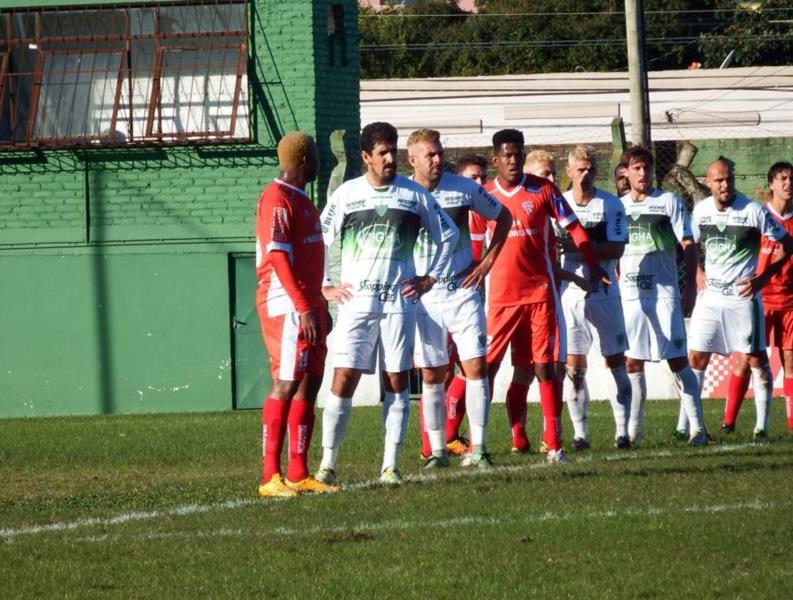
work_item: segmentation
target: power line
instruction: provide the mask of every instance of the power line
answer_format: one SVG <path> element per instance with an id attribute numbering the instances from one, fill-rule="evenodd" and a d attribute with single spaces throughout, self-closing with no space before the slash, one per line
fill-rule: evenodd
<path id="1" fill-rule="evenodd" d="M 568 12 L 533 12 L 511 13 L 467 13 L 415 14 L 400 12 L 387 12 L 359 13 L 359 18 L 493 18 L 516 17 L 527 17 L 536 16 L 540 17 L 559 16 L 624 16 L 624 11 L 590 11 Z M 793 8 L 764 8 L 755 12 L 739 8 L 733 9 L 700 9 L 678 10 L 646 10 L 644 15 L 663 15 L 676 14 L 680 15 L 699 14 L 725 14 L 729 13 L 760 14 L 783 12 L 793 12 Z"/>

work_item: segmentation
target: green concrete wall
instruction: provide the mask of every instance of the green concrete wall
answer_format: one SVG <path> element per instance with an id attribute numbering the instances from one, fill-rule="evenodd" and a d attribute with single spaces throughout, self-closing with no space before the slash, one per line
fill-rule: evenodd
<path id="1" fill-rule="evenodd" d="M 298 128 L 316 135 L 320 146 L 322 168 L 319 181 L 309 191 L 319 205 L 333 164 L 328 137 L 331 131 L 345 128 L 349 147 L 355 147 L 359 128 L 356 2 L 350 0 L 322 1 L 255 0 L 250 3 L 249 90 L 253 144 L 0 153 L 0 366 L 0 416 L 214 410 L 233 407 L 230 257 L 238 253 L 252 253 L 256 198 L 263 187 L 278 173 L 275 146 L 284 133 Z M 329 5 L 342 5 L 345 16 L 344 39 L 328 36 Z M 89 4 L 102 2 L 0 2 L 0 8 Z"/>

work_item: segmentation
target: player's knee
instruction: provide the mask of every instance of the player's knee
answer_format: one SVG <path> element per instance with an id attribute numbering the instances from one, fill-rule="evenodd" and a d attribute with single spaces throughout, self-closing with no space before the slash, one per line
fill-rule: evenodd
<path id="1" fill-rule="evenodd" d="M 568 378 L 572 383 L 576 391 L 580 390 L 584 386 L 586 371 L 587 371 L 586 367 L 572 366 L 566 366 L 566 374 Z"/>
<path id="2" fill-rule="evenodd" d="M 768 383 L 772 381 L 772 375 L 769 364 L 764 364 L 757 367 L 752 367 L 752 373 L 754 377 L 755 377 L 764 384 Z"/>

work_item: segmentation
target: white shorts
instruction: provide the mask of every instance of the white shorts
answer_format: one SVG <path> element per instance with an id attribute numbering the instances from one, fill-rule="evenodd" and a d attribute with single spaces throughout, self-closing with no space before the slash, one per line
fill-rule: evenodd
<path id="1" fill-rule="evenodd" d="M 459 359 L 465 361 L 474 358 L 486 356 L 487 349 L 485 309 L 480 294 L 469 294 L 458 300 L 454 299 L 444 303 L 426 302 L 419 302 L 416 318 L 416 343 L 413 358 L 415 365 L 419 367 L 438 367 L 449 363 L 447 337 L 450 335 L 457 348 Z"/>
<path id="2" fill-rule="evenodd" d="M 332 365 L 336 368 L 352 368 L 368 374 L 375 373 L 376 361 L 379 355 L 381 369 L 387 372 L 396 373 L 408 370 L 412 367 L 412 358 L 415 335 L 415 311 L 400 313 L 359 313 L 340 310 L 334 329 L 334 339 L 332 357 Z"/>
<path id="3" fill-rule="evenodd" d="M 649 298 L 622 300 L 622 304 L 629 349 L 625 353 L 630 358 L 647 361 L 669 360 L 687 355 L 685 326 L 679 298 Z"/>
<path id="4" fill-rule="evenodd" d="M 688 345 L 691 350 L 719 354 L 727 356 L 733 352 L 750 353 L 758 353 L 766 350 L 764 311 L 762 301 L 758 298 L 737 302 L 733 300 L 727 302 L 717 294 L 704 292 L 699 294 L 691 318 Z"/>
<path id="5" fill-rule="evenodd" d="M 582 294 L 574 293 L 562 294 L 562 305 L 566 326 L 567 350 L 570 354 L 581 355 L 587 355 L 595 338 L 599 340 L 600 354 L 605 357 L 619 354 L 624 352 L 628 349 L 628 345 L 622 306 L 619 296 L 604 297 L 593 300 L 586 300 Z"/>

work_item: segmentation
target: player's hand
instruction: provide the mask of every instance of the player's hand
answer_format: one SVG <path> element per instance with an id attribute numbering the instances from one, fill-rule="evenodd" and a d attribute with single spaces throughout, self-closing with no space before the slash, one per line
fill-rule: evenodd
<path id="1" fill-rule="evenodd" d="M 705 290 L 707 286 L 707 278 L 704 272 L 698 268 L 696 278 L 696 288 L 697 292 L 701 292 Z"/>
<path id="2" fill-rule="evenodd" d="M 335 302 L 339 304 L 343 304 L 347 301 L 353 298 L 353 294 L 349 291 L 352 285 L 348 283 L 343 283 L 338 286 L 324 286 L 322 289 L 322 293 L 326 300 L 330 302 Z"/>
<path id="3" fill-rule="evenodd" d="M 321 332 L 319 322 L 313 310 L 309 310 L 309 311 L 300 315 L 299 319 L 302 333 L 309 345 L 316 345 L 320 338 Z"/>
<path id="4" fill-rule="evenodd" d="M 480 288 L 484 286 L 485 280 L 492 266 L 490 261 L 483 260 L 479 262 L 475 261 L 461 274 L 464 277 L 460 287 L 467 288 L 471 287 L 476 288 Z"/>
<path id="5" fill-rule="evenodd" d="M 609 288 L 607 287 L 613 283 L 604 269 L 598 265 L 595 267 L 589 269 L 589 281 L 592 287 L 592 292 L 597 291 L 598 287 L 602 284 L 605 292 Z"/>
<path id="6" fill-rule="evenodd" d="M 748 299 L 752 298 L 759 291 L 765 286 L 768 281 L 768 277 L 764 274 L 760 274 L 736 282 L 735 286 L 740 297 Z"/>
<path id="7" fill-rule="evenodd" d="M 597 286 L 590 281 L 584 278 L 577 275 L 573 274 L 571 279 L 573 283 L 588 294 L 597 290 Z"/>
<path id="8" fill-rule="evenodd" d="M 405 279 L 400 281 L 402 288 L 399 293 L 404 297 L 411 300 L 415 303 L 418 302 L 421 296 L 432 288 L 435 283 L 435 279 L 427 274 L 423 276 L 417 276 L 410 279 Z"/>

